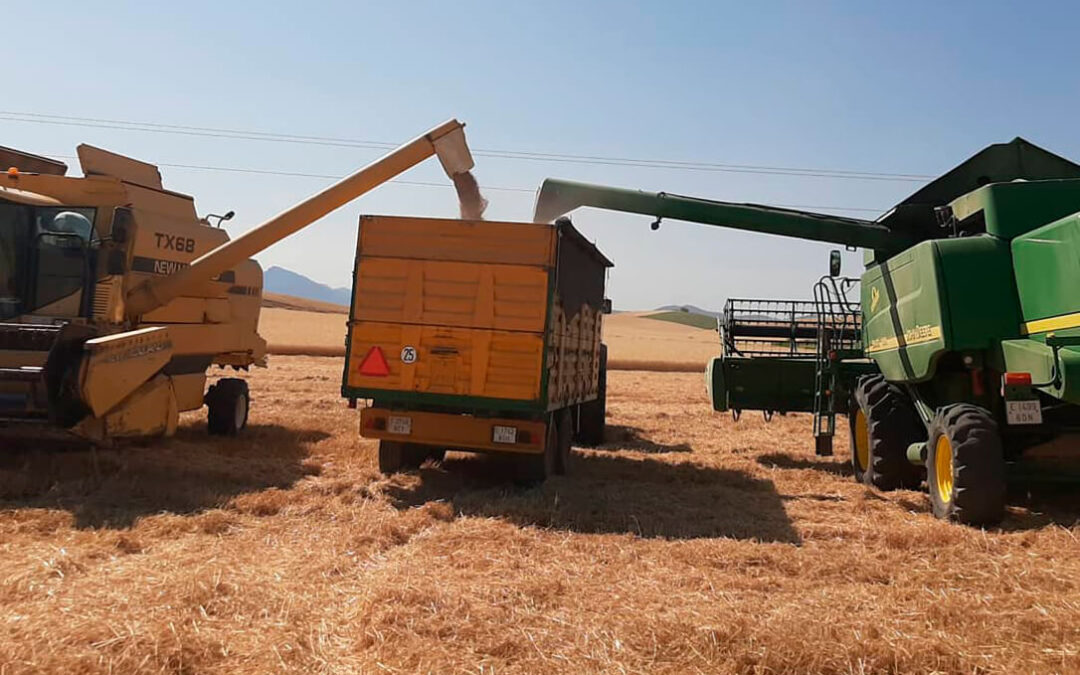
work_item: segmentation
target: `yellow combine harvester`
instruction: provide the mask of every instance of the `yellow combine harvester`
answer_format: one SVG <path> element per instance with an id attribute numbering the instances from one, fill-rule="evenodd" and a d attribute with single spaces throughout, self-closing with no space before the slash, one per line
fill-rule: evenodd
<path id="1" fill-rule="evenodd" d="M 117 438 L 173 434 L 180 412 L 207 407 L 210 433 L 232 435 L 245 427 L 250 402 L 245 380 L 225 378 L 206 391 L 206 370 L 212 365 L 242 369 L 266 364 L 266 343 L 257 333 L 262 291 L 262 269 L 250 257 L 435 154 L 461 193 L 462 211 L 482 209 L 462 124 L 453 119 L 393 151 L 368 166 L 231 241 L 219 223 L 233 215 L 197 217 L 192 197 L 163 189 L 158 167 L 85 145 L 77 148 L 84 178 L 67 177 L 64 163 L 0 147 L 0 164 L 10 168 L 0 176 L 0 435 L 37 438 L 54 429 L 102 444 Z"/>

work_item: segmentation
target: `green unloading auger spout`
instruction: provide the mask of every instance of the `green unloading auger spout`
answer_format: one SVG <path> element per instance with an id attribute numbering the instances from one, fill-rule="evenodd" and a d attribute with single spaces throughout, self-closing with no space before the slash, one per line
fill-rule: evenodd
<path id="1" fill-rule="evenodd" d="M 832 243 L 887 252 L 896 252 L 914 244 L 917 238 L 907 233 L 897 232 L 872 221 L 761 205 L 723 202 L 664 193 L 657 193 L 602 186 L 555 179 L 546 179 L 538 192 L 534 213 L 534 222 L 549 222 L 580 207 L 591 207 L 647 215 L 660 219 L 665 218 Z"/>
<path id="2" fill-rule="evenodd" d="M 1013 181 L 1080 178 L 1080 166 L 1021 138 L 1009 142 L 990 145 L 923 187 L 874 221 L 751 204 L 730 203 L 664 193 L 653 193 L 551 179 L 545 180 L 538 193 L 534 219 L 538 222 L 548 222 L 577 208 L 585 206 L 773 234 L 875 250 L 878 260 L 893 255 L 920 241 L 948 236 L 940 227 L 935 210 L 988 183 Z"/>

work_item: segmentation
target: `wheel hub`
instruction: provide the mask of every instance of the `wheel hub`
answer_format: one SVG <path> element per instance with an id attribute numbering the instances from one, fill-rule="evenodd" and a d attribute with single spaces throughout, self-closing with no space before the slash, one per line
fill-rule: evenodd
<path id="1" fill-rule="evenodd" d="M 245 425 L 246 419 L 248 412 L 247 398 L 244 396 L 238 396 L 235 405 L 235 412 L 234 423 L 238 431 L 242 429 Z"/>
<path id="2" fill-rule="evenodd" d="M 856 456 L 860 469 L 865 470 L 869 467 L 870 443 L 867 419 L 865 414 L 861 408 L 856 411 L 855 426 L 855 449 Z"/>
<path id="3" fill-rule="evenodd" d="M 939 499 L 944 503 L 951 503 L 953 490 L 953 463 L 951 442 L 947 436 L 941 434 L 936 442 L 934 463 L 935 473 L 934 487 L 937 491 Z"/>

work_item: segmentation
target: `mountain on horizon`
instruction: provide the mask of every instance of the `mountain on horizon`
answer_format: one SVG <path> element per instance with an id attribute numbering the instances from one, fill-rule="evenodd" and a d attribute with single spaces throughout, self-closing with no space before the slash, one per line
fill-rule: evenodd
<path id="1" fill-rule="evenodd" d="M 348 306 L 351 302 L 351 290 L 347 288 L 334 288 L 325 284 L 319 283 L 301 274 L 276 266 L 272 266 L 264 272 L 264 292 L 280 294 Z"/>
<path id="2" fill-rule="evenodd" d="M 722 316 L 722 312 L 716 312 L 709 310 L 703 309 L 694 305 L 667 305 L 657 308 L 656 312 L 683 312 L 715 318 Z"/>

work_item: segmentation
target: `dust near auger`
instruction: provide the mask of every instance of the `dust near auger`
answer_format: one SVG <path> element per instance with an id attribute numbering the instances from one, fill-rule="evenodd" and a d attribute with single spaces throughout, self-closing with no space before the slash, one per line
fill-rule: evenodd
<path id="1" fill-rule="evenodd" d="M 461 218 L 467 220 L 481 220 L 489 202 L 482 195 L 477 181 L 470 171 L 454 174 L 452 179 L 458 195 Z"/>

